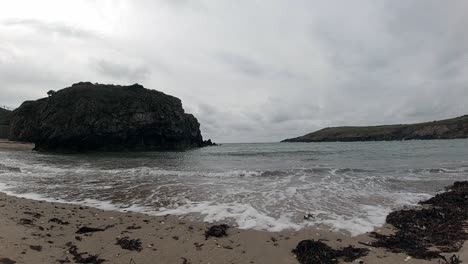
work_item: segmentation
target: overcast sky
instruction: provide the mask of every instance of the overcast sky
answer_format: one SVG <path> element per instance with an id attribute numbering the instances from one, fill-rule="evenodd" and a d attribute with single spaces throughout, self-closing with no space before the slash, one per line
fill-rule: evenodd
<path id="1" fill-rule="evenodd" d="M 121 84 L 138 83 L 180 98 L 186 111 L 194 114 L 200 122 L 204 137 L 219 142 L 268 142 L 301 135 L 327 126 L 384 124 L 428 121 L 468 114 L 468 7 L 468 0 L 439 1 L 424 0 L 400 1 L 358 0 L 354 1 L 236 0 L 117 0 L 31 1 L 16 0 L 3 2 L 0 11 L 0 105 L 16 107 L 26 100 L 44 97 L 49 89 L 59 90 L 79 81 Z"/>

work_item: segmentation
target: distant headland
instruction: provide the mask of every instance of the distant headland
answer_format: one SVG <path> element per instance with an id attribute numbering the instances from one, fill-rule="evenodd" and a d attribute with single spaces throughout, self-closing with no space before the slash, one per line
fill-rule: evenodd
<path id="1" fill-rule="evenodd" d="M 371 126 L 348 126 L 327 128 L 295 138 L 286 139 L 281 142 L 342 142 L 365 141 L 385 141 L 408 140 L 420 140 L 443 139 L 453 139 L 468 138 L 468 115 L 460 117 L 437 121 L 413 124 L 393 125 Z"/>

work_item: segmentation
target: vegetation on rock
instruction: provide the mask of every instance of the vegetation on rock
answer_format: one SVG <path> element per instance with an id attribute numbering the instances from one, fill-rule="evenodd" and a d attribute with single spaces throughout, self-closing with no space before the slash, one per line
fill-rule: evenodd
<path id="1" fill-rule="evenodd" d="M 284 140 L 281 142 L 341 142 L 364 141 L 380 141 L 424 139 L 445 139 L 468 138 L 468 114 L 457 118 L 423 123 L 403 125 L 387 125 L 379 126 L 357 127 L 350 126 L 326 128 L 303 136 Z"/>
<path id="2" fill-rule="evenodd" d="M 138 84 L 128 86 L 97 84 L 93 84 L 89 82 L 81 82 L 64 89 L 54 92 L 49 92 L 48 97 L 33 101 L 26 101 L 17 109 L 13 111 L 10 126 L 10 139 L 19 141 L 34 142 L 37 150 L 54 151 L 110 151 L 133 150 L 167 150 L 184 149 L 203 146 L 204 144 L 197 119 L 193 115 L 185 113 L 181 101 L 177 98 L 158 91 L 147 89 Z"/>

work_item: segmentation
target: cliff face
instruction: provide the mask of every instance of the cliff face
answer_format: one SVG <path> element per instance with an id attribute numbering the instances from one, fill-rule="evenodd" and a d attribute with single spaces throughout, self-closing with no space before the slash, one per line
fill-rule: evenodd
<path id="1" fill-rule="evenodd" d="M 8 110 L 3 108 L 0 108 L 0 139 L 4 139 L 8 138 L 9 130 L 9 125 L 11 117 L 11 111 Z"/>
<path id="2" fill-rule="evenodd" d="M 282 142 L 329 142 L 340 141 L 344 142 L 357 141 L 382 141 L 401 140 L 424 139 L 447 139 L 468 138 L 468 115 L 456 118 L 444 120 L 424 123 L 404 125 L 373 126 L 365 127 L 342 127 L 326 128 L 300 137 L 283 140 Z"/>
<path id="3" fill-rule="evenodd" d="M 154 90 L 145 89 L 142 85 L 121 86 L 86 83 L 76 84 L 56 92 L 50 90 L 49 97 L 33 101 L 26 101 L 17 109 L 13 112 L 10 124 L 10 140 L 34 142 L 37 150 L 56 151 L 108 151 L 131 150 L 163 150 L 184 149 L 203 146 L 203 142 L 197 119 L 192 114 L 185 114 L 179 99 Z"/>
<path id="4" fill-rule="evenodd" d="M 10 120 L 12 111 L 5 109 L 0 107 L 0 125 L 9 125 Z"/>

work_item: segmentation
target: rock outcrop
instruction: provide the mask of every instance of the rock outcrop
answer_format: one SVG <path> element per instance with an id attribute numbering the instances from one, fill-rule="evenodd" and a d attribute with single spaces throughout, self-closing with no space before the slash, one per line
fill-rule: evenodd
<path id="1" fill-rule="evenodd" d="M 0 107 L 0 125 L 9 125 L 10 119 L 11 119 L 11 115 L 12 111 L 5 109 Z"/>
<path id="2" fill-rule="evenodd" d="M 192 115 L 184 112 L 181 101 L 177 98 L 158 91 L 147 89 L 140 85 L 136 84 L 128 86 L 93 84 L 89 82 L 81 82 L 53 93 L 49 92 L 48 97 L 33 101 L 26 101 L 17 109 L 13 112 L 10 124 L 10 140 L 14 140 L 35 143 L 36 150 L 47 151 L 110 151 L 133 150 L 137 151 L 156 150 L 178 150 L 204 146 L 204 144 L 197 119 Z"/>
<path id="3" fill-rule="evenodd" d="M 9 125 L 11 117 L 11 111 L 0 107 L 0 139 L 4 139 L 8 138 L 9 132 Z"/>
<path id="4" fill-rule="evenodd" d="M 389 125 L 379 126 L 357 127 L 340 127 L 326 128 L 300 137 L 283 140 L 282 142 L 338 142 L 367 141 L 381 141 L 404 140 L 410 140 L 449 139 L 468 138 L 468 115 L 456 118 L 432 122 L 403 125 Z"/>

